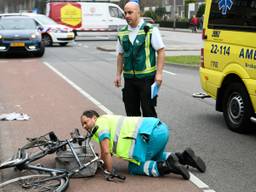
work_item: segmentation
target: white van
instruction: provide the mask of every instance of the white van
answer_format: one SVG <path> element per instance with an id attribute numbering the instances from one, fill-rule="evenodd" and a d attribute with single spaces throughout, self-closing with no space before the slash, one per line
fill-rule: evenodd
<path id="1" fill-rule="evenodd" d="M 87 2 L 65 1 L 59 2 L 48 2 L 46 9 L 46 15 L 56 21 L 57 23 L 65 25 L 72 28 L 76 31 L 116 31 L 120 28 L 127 24 L 126 20 L 124 18 L 124 14 L 122 9 L 117 5 L 112 3 L 96 2 Z"/>

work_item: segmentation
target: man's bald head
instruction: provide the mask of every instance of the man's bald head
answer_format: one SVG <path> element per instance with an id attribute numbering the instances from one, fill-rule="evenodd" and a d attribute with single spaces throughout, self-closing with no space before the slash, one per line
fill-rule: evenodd
<path id="1" fill-rule="evenodd" d="M 127 21 L 127 22 L 130 26 L 135 27 L 138 25 L 140 18 L 140 8 L 138 3 L 134 2 L 130 2 L 126 3 L 126 4 L 124 8 L 125 17 Z"/>
<path id="2" fill-rule="evenodd" d="M 136 9 L 140 12 L 140 7 L 138 3 L 133 1 L 129 1 L 131 2 L 126 3 L 124 9 L 127 7 L 131 8 Z"/>

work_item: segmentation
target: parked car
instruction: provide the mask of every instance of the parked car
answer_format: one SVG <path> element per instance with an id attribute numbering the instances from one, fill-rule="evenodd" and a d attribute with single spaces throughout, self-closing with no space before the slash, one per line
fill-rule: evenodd
<path id="1" fill-rule="evenodd" d="M 155 24 L 154 18 L 153 20 L 151 17 L 142 17 L 146 23 L 147 22 L 153 24 Z"/>
<path id="2" fill-rule="evenodd" d="M 159 27 L 159 24 L 155 22 L 155 20 L 150 17 L 142 17 L 144 21 L 151 24 L 156 27 Z"/>
<path id="3" fill-rule="evenodd" d="M 43 43 L 41 34 L 37 27 L 36 23 L 32 18 L 24 16 L 6 16 L 0 15 L 0 56 L 3 56 L 7 54 L 18 53 L 23 53 L 21 54 L 30 53 L 37 57 L 42 57 L 44 54 L 45 48 Z"/>
<path id="4" fill-rule="evenodd" d="M 74 41 L 75 37 L 74 33 L 72 28 L 56 23 L 55 21 L 45 15 L 33 13 L 28 13 L 24 12 L 26 13 L 7 13 L 2 15 L 20 15 L 29 17 L 34 19 L 38 27 L 41 29 L 42 33 L 42 38 L 45 45 L 46 46 L 51 46 L 56 43 L 62 46 L 66 46 L 69 43 Z"/>
<path id="5" fill-rule="evenodd" d="M 34 18 L 38 25 L 42 27 L 43 32 L 42 35 L 43 41 L 46 46 L 52 46 L 53 43 L 57 43 L 62 46 L 66 46 L 69 43 L 74 41 L 75 37 L 75 35 L 72 28 L 56 23 L 55 21 L 45 15 L 32 13 L 22 13 L 22 15 L 25 15 Z"/>

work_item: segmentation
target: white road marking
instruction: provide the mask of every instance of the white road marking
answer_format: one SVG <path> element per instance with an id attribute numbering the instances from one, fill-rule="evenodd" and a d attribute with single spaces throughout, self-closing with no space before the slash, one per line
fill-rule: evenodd
<path id="1" fill-rule="evenodd" d="M 190 174 L 190 181 L 195 184 L 198 188 L 205 189 L 209 189 L 209 186 L 203 182 L 193 174 L 191 172 Z"/>
<path id="2" fill-rule="evenodd" d="M 102 104 L 91 96 L 91 95 L 86 92 L 81 88 L 75 84 L 75 83 L 70 80 L 55 68 L 47 62 L 43 62 L 43 63 L 58 75 L 62 78 L 69 84 L 74 88 L 81 94 L 91 101 L 92 102 L 98 107 L 102 110 L 108 114 L 113 114 L 113 112 L 108 109 Z M 194 175 L 195 174 L 190 173 L 190 181 L 200 189 L 203 189 L 203 192 L 216 192 L 216 191 L 209 188 L 209 186 L 202 181 Z M 176 75 L 176 74 L 166 71 L 167 72 L 173 74 L 171 75 Z"/>
<path id="3" fill-rule="evenodd" d="M 163 72 L 171 75 L 175 75 L 177 74 L 166 70 L 163 70 Z"/>
<path id="4" fill-rule="evenodd" d="M 95 99 L 89 94 L 86 92 L 81 88 L 74 83 L 65 76 L 52 66 L 48 63 L 46 62 L 42 62 L 58 75 L 62 78 L 74 88 L 80 93 L 87 98 L 92 102 L 98 107 L 102 110 L 108 114 L 112 114 L 114 113 L 109 110 L 103 105 Z"/>

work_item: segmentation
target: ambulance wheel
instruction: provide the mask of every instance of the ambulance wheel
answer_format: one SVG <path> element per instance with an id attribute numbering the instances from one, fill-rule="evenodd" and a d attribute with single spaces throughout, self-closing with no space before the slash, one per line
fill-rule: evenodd
<path id="1" fill-rule="evenodd" d="M 42 36 L 42 40 L 45 46 L 52 46 L 52 41 L 51 37 L 47 34 L 45 34 Z"/>
<path id="2" fill-rule="evenodd" d="M 242 133 L 247 133 L 251 131 L 252 131 L 252 123 L 249 118 L 253 115 L 253 110 L 248 93 L 245 87 L 242 83 L 237 82 L 229 85 L 224 94 L 223 101 L 223 113 L 225 121 L 229 129 L 235 132 Z"/>

